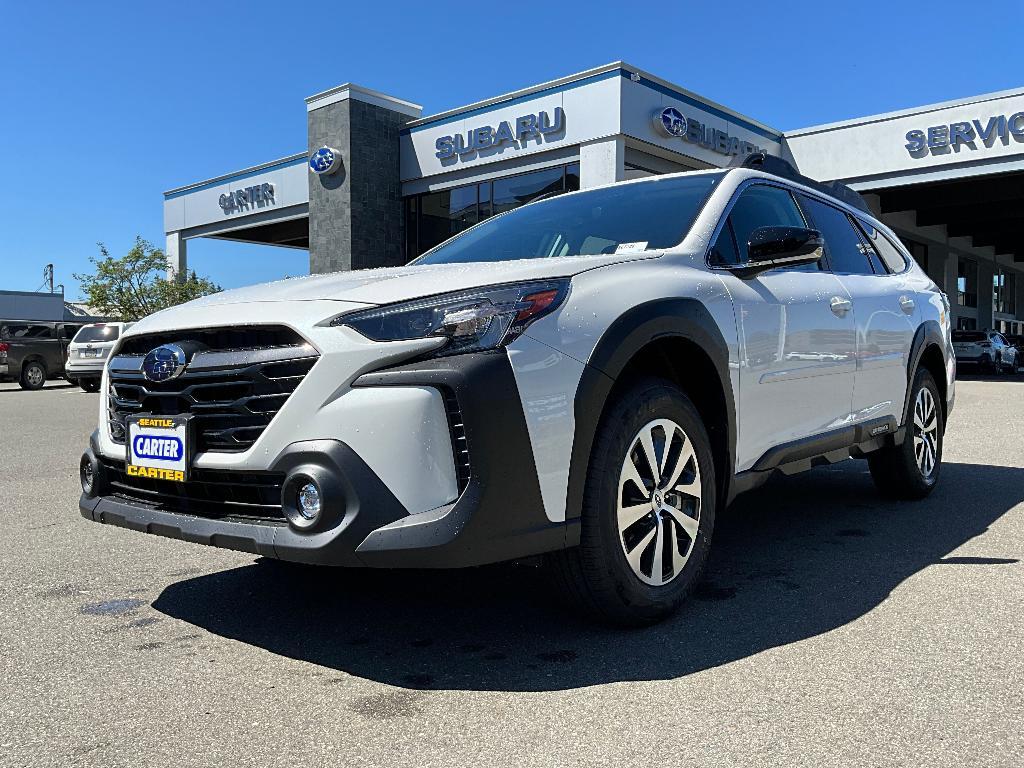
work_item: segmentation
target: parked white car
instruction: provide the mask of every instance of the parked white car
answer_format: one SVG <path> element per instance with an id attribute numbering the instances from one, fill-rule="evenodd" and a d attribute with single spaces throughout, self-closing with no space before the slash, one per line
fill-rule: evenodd
<path id="1" fill-rule="evenodd" d="M 1016 372 L 1020 365 L 1018 349 L 1007 341 L 1001 333 L 990 330 L 983 331 L 957 330 L 952 333 L 953 347 L 957 364 L 977 366 L 981 369 L 999 373 L 1006 371 L 1012 373 Z"/>
<path id="2" fill-rule="evenodd" d="M 710 547 L 716 511 L 778 471 L 788 474 L 849 457 L 866 458 L 877 486 L 888 495 L 915 500 L 931 492 L 939 478 L 945 422 L 955 397 L 948 300 L 854 192 L 816 183 L 763 155 L 743 168 L 704 171 L 625 182 L 535 202 L 477 224 L 404 267 L 314 276 L 216 294 L 145 318 L 121 338 L 106 368 L 98 426 L 81 461 L 81 514 L 97 522 L 288 560 L 346 566 L 458 568 L 542 554 L 571 601 L 615 623 L 648 623 L 671 613 L 698 580 Z"/>
<path id="3" fill-rule="evenodd" d="M 84 391 L 95 392 L 99 390 L 105 364 L 112 349 L 122 333 L 134 323 L 113 322 L 86 324 L 80 328 L 69 345 L 67 359 L 65 366 L 65 376 L 69 381 L 77 382 Z"/>

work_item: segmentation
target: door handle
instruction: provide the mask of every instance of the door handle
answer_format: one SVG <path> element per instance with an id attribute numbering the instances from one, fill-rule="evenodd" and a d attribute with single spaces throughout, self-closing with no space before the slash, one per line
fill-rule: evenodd
<path id="1" fill-rule="evenodd" d="M 835 296 L 830 299 L 830 310 L 836 315 L 840 317 L 844 317 L 848 311 L 852 309 L 852 302 L 844 297 Z"/>
<path id="2" fill-rule="evenodd" d="M 913 299 L 905 295 L 899 298 L 900 307 L 905 314 L 913 314 L 915 307 L 915 303 Z"/>

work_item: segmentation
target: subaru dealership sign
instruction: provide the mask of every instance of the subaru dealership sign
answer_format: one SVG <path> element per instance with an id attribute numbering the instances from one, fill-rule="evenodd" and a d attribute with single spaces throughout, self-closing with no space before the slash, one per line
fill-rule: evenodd
<path id="1" fill-rule="evenodd" d="M 707 125 L 693 118 L 686 117 L 676 107 L 669 107 L 660 110 L 654 114 L 654 122 L 657 129 L 664 135 L 680 139 L 724 155 L 744 156 L 763 150 L 759 146 L 731 135 L 727 132 Z"/>

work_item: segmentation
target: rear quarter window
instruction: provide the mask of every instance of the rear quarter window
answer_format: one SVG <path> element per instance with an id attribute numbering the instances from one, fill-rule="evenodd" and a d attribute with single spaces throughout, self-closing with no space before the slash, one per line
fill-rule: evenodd
<path id="1" fill-rule="evenodd" d="M 890 273 L 901 273 L 907 268 L 907 260 L 899 249 L 888 237 L 875 227 L 862 220 L 857 219 L 867 239 Z"/>

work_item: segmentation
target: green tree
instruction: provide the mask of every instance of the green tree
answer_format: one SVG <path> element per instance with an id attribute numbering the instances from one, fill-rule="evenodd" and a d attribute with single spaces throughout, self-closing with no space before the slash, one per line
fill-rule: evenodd
<path id="1" fill-rule="evenodd" d="M 165 253 L 137 235 L 134 245 L 123 257 L 113 258 L 103 243 L 98 243 L 100 256 L 89 258 L 95 268 L 93 274 L 74 274 L 75 278 L 79 281 L 87 304 L 103 315 L 121 318 L 126 321 L 133 321 L 166 308 L 209 294 L 219 292 L 221 288 L 206 278 L 199 278 L 193 270 L 184 280 L 169 280 L 165 278 L 167 267 Z"/>

